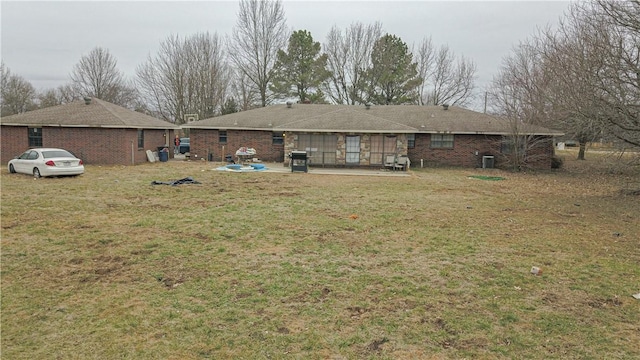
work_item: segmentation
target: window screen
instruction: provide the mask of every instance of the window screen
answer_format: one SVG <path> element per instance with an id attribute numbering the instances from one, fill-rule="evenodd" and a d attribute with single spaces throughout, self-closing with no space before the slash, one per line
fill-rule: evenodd
<path id="1" fill-rule="evenodd" d="M 360 136 L 346 136 L 346 164 L 359 164 L 360 160 Z"/>

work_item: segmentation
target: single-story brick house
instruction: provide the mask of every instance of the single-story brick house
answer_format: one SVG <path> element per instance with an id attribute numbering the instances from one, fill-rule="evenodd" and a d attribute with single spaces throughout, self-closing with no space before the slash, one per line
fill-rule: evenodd
<path id="1" fill-rule="evenodd" d="M 513 138 L 516 132 L 508 121 L 485 114 L 457 107 L 445 106 L 417 106 L 412 105 L 378 106 L 300 104 L 287 103 L 260 108 L 197 121 L 182 126 L 190 131 L 191 157 L 209 158 L 217 161 L 224 160 L 226 155 L 234 155 L 237 149 L 244 147 L 256 149 L 256 156 L 264 161 L 289 163 L 288 155 L 293 151 L 306 151 L 310 157 L 310 166 L 344 167 L 382 167 L 388 155 L 408 156 L 413 166 L 447 166 L 482 167 L 483 156 L 493 156 L 496 167 L 501 165 L 501 154 L 507 151 L 504 145 L 507 138 Z M 530 166 L 537 168 L 550 168 L 554 151 L 553 137 L 564 135 L 560 132 L 540 127 L 520 125 L 516 135 L 536 138 L 536 146 L 528 150 L 527 154 L 532 160 Z"/>
<path id="2" fill-rule="evenodd" d="M 1 160 L 4 164 L 29 148 L 40 147 L 52 147 L 63 148 L 70 151 L 83 160 L 85 164 L 120 165 L 133 165 L 148 162 L 146 150 L 157 151 L 160 146 L 168 146 L 173 149 L 173 137 L 179 127 L 168 122 L 97 99 L 85 98 L 87 99 L 56 106 L 0 118 Z"/>

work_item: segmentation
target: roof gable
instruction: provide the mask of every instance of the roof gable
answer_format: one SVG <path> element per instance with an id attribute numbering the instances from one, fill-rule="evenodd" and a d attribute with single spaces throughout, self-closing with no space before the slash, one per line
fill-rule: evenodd
<path id="1" fill-rule="evenodd" d="M 119 106 L 105 101 L 93 98 L 88 104 L 83 100 L 76 101 L 66 104 L 45 108 L 5 117 L 0 120 L 1 125 L 28 126 L 49 126 L 72 127 L 101 127 L 124 128 L 151 128 L 174 129 L 178 127 L 168 122 L 134 111 Z"/>

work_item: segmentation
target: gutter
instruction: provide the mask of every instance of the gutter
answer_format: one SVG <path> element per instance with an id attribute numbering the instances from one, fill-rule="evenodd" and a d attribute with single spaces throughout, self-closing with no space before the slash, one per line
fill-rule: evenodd
<path id="1" fill-rule="evenodd" d="M 175 129 L 173 130 L 180 129 L 180 127 L 176 126 L 161 127 L 151 126 L 137 126 L 115 125 L 97 125 L 75 124 L 69 124 L 71 125 L 63 124 L 34 124 L 0 123 L 1 126 L 31 127 L 48 127 L 71 128 L 101 128 L 124 129 Z"/>

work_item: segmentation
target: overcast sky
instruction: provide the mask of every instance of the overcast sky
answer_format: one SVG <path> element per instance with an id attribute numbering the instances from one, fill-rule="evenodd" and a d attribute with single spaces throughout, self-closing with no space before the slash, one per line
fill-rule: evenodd
<path id="1" fill-rule="evenodd" d="M 12 73 L 23 77 L 39 90 L 56 87 L 69 82 L 69 74 L 75 64 L 95 47 L 104 47 L 118 60 L 118 68 L 127 76 L 133 78 L 137 66 L 145 61 L 149 55 L 155 56 L 160 43 L 171 35 L 189 36 L 199 32 L 211 32 L 224 37 L 229 36 L 236 21 L 238 6 L 237 1 L 22 1 L 2 1 L 0 2 L 1 22 L 1 58 Z M 343 30 L 355 22 L 370 24 L 380 20 L 384 32 L 399 36 L 409 47 L 430 36 L 436 46 L 447 45 L 457 54 L 473 60 L 478 68 L 476 84 L 480 95 L 497 72 L 503 58 L 520 42 L 534 34 L 537 28 L 556 25 L 570 3 L 565 1 L 301 1 L 283 1 L 288 28 L 309 30 L 315 40 L 322 42 L 332 26 L 336 25 Z"/>

